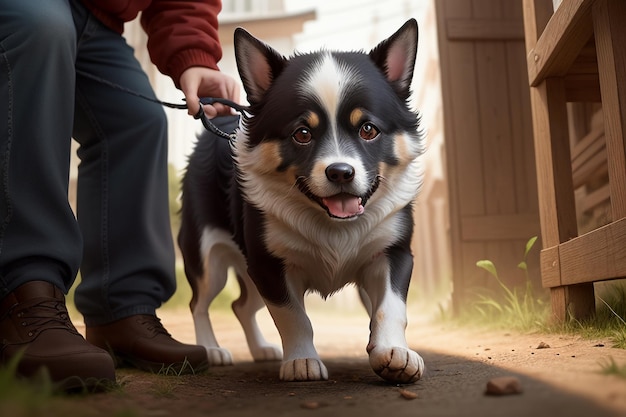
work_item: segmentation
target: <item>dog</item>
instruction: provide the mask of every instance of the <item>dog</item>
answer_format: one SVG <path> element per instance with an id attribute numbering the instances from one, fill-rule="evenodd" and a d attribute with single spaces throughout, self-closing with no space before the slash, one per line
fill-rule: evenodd
<path id="1" fill-rule="evenodd" d="M 417 49 L 418 25 L 413 18 L 368 53 L 325 51 L 295 54 L 287 58 L 240 27 L 235 30 L 234 39 L 236 63 L 250 107 L 243 115 L 215 119 L 216 125 L 226 132 L 236 132 L 230 142 L 207 132 L 197 142 L 182 180 L 181 226 L 178 239 L 193 296 L 190 304 L 198 343 L 206 348 L 211 365 L 232 365 L 232 355 L 217 344 L 208 313 L 209 304 L 225 285 L 228 267 L 233 267 L 241 288 L 241 296 L 231 305 L 243 328 L 254 361 L 282 360 L 279 376 L 284 381 L 328 380 L 328 372 L 314 347 L 312 327 L 303 305 L 306 292 L 316 292 L 325 298 L 348 284 L 355 284 L 371 320 L 367 350 L 371 367 L 381 378 L 393 383 L 414 383 L 424 372 L 424 360 L 406 345 L 406 300 L 413 264 L 411 245 L 413 230 L 412 206 L 421 186 L 423 175 L 420 157 L 424 152 L 424 140 L 418 113 L 408 108 Z M 256 312 L 266 304 L 282 339 L 282 349 L 265 341 L 255 319 Z"/>

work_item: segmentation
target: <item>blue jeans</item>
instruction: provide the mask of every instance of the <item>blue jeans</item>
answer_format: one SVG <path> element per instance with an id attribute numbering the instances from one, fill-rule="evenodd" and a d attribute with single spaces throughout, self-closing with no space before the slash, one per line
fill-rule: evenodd
<path id="1" fill-rule="evenodd" d="M 154 98 L 149 81 L 123 37 L 105 27 L 87 11 L 79 0 L 0 0 L 0 298 L 23 283 L 34 280 L 48 281 L 68 292 L 80 267 L 81 283 L 76 290 L 75 302 L 87 325 L 105 324 L 135 314 L 152 314 L 175 291 L 174 254 L 169 218 L 167 170 L 167 121 L 161 106 L 76 74 L 79 69 Z M 71 137 L 78 141 L 80 158 L 76 218 L 67 200 Z"/>

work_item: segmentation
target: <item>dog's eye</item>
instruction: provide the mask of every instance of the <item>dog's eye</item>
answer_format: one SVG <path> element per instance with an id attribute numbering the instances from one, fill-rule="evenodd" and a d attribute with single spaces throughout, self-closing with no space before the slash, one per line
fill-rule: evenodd
<path id="1" fill-rule="evenodd" d="M 312 139 L 312 135 L 310 130 L 308 128 L 304 127 L 299 127 L 292 135 L 292 137 L 295 142 L 299 144 L 306 144 L 310 143 Z"/>
<path id="2" fill-rule="evenodd" d="M 359 136 L 364 140 L 372 140 L 376 138 L 380 133 L 379 129 L 376 126 L 369 122 L 366 122 L 360 127 L 359 132 Z"/>

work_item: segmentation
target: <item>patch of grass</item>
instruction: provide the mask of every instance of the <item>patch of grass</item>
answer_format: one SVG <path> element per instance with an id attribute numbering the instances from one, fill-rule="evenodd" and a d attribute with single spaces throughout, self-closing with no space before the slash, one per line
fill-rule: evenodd
<path id="1" fill-rule="evenodd" d="M 166 367 L 164 365 L 157 373 L 157 375 L 168 376 L 180 376 L 186 374 L 190 374 L 194 375 L 202 372 L 197 372 L 193 367 L 191 363 L 185 358 L 184 362 L 180 366 L 172 364 Z"/>
<path id="2" fill-rule="evenodd" d="M 0 416 L 23 417 L 44 415 L 51 416 L 57 416 L 68 415 L 67 410 L 63 411 L 62 396 L 56 389 L 47 372 L 43 371 L 28 380 L 21 378 L 17 375 L 17 367 L 22 355 L 16 355 L 6 364 L 0 367 Z"/>
<path id="3" fill-rule="evenodd" d="M 175 392 L 180 383 L 179 381 L 171 378 L 167 378 L 163 377 L 156 380 L 152 385 L 150 389 L 151 394 L 158 398 L 166 398 L 173 399 L 177 398 Z"/>
<path id="4" fill-rule="evenodd" d="M 103 411 L 97 403 L 83 402 L 92 395 L 103 395 L 103 393 L 123 393 L 123 382 L 119 384 L 104 383 L 98 388 L 92 388 L 99 393 L 91 393 L 93 389 L 74 390 L 69 393 L 58 389 L 47 372 L 43 371 L 28 379 L 18 376 L 17 371 L 18 364 L 21 359 L 21 355 L 17 355 L 4 365 L 0 365 L 0 416 L 21 417 L 36 417 L 40 416 L 53 417 L 97 417 L 101 416 L 122 417 L 138 417 L 144 414 L 130 406 L 117 410 Z"/>
<path id="5" fill-rule="evenodd" d="M 536 241 L 536 236 L 527 242 L 522 260 L 517 266 L 526 273 L 526 285 L 522 288 L 509 288 L 499 276 L 495 265 L 490 260 L 479 260 L 476 265 L 489 273 L 498 283 L 499 293 L 489 293 L 483 290 L 475 290 L 475 298 L 458 315 L 457 320 L 461 323 L 527 332 L 543 332 L 573 334 L 588 339 L 608 338 L 613 347 L 626 349 L 626 281 L 597 284 L 596 293 L 597 302 L 596 315 L 586 320 L 577 320 L 571 317 L 564 323 L 550 323 L 550 304 L 548 300 L 536 295 L 528 275 L 527 258 Z"/>
<path id="6" fill-rule="evenodd" d="M 45 403 L 52 398 L 54 392 L 52 383 L 49 377 L 43 372 L 34 382 L 30 383 L 18 378 L 17 373 L 18 364 L 22 355 L 16 355 L 4 366 L 0 366 L 0 415 L 10 415 L 3 411 L 8 407 L 19 406 L 23 405 L 29 408 L 29 411 L 34 411 L 45 408 Z"/>
<path id="7" fill-rule="evenodd" d="M 617 282 L 602 283 L 596 287 L 596 311 L 593 317 L 583 320 L 578 320 L 570 317 L 565 323 L 551 326 L 550 331 L 559 331 L 570 334 L 575 334 L 587 339 L 609 338 L 611 342 L 611 347 L 626 349 L 626 281 L 615 281 Z"/>
<path id="8" fill-rule="evenodd" d="M 527 242 L 522 260 L 517 266 L 524 271 L 526 278 L 524 288 L 509 288 L 499 276 L 495 265 L 489 260 L 481 260 L 476 263 L 477 267 L 481 268 L 488 272 L 496 281 L 501 294 L 496 294 L 475 290 L 475 299 L 469 305 L 469 309 L 461 314 L 462 320 L 487 323 L 492 326 L 523 331 L 532 331 L 542 328 L 548 316 L 548 303 L 534 293 L 532 283 L 528 275 L 527 257 L 538 237 L 533 237 Z"/>
<path id="9" fill-rule="evenodd" d="M 611 356 L 610 358 L 601 363 L 601 373 L 607 375 L 614 375 L 623 379 L 626 379 L 626 364 L 621 366 L 614 360 Z"/>

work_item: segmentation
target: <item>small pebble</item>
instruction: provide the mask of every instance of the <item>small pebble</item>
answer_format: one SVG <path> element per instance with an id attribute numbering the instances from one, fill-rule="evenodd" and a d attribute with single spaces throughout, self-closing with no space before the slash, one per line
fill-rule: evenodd
<path id="1" fill-rule="evenodd" d="M 301 407 L 305 409 L 317 409 L 320 407 L 320 403 L 316 401 L 306 401 L 302 403 L 301 402 Z"/>
<path id="2" fill-rule="evenodd" d="M 401 396 L 406 399 L 409 400 L 416 399 L 418 396 L 418 394 L 414 392 L 404 389 L 400 389 L 399 391 Z"/>
<path id="3" fill-rule="evenodd" d="M 521 394 L 523 391 L 522 387 L 521 382 L 517 377 L 509 376 L 499 377 L 493 378 L 487 382 L 486 390 L 485 395 L 501 396 L 506 395 Z"/>

